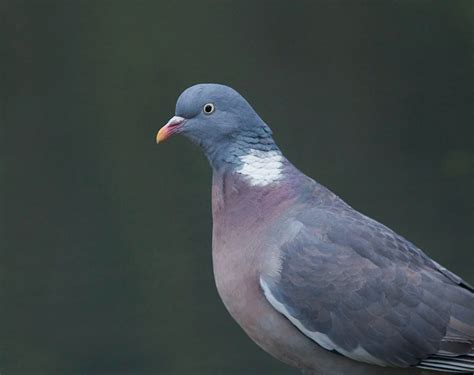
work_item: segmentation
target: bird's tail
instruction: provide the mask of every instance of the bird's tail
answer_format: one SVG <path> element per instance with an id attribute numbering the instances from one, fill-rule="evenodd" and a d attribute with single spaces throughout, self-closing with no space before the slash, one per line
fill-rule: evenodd
<path id="1" fill-rule="evenodd" d="M 439 371 L 451 373 L 459 373 L 470 374 L 474 373 L 474 353 L 456 357 L 440 356 L 436 355 L 422 361 L 417 367 L 423 369 L 434 371 Z"/>

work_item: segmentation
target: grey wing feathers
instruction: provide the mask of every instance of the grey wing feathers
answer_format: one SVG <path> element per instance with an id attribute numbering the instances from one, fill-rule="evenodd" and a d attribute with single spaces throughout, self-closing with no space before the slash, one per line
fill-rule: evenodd
<path id="1" fill-rule="evenodd" d="M 433 261 L 412 244 L 382 225 L 348 208 L 342 213 L 324 209 L 314 209 L 299 216 L 300 230 L 295 236 L 280 245 L 281 271 L 278 276 L 261 274 L 261 284 L 267 298 L 273 306 L 297 326 L 302 332 L 327 349 L 336 351 L 353 359 L 379 365 L 401 367 L 418 366 L 426 369 L 453 372 L 474 372 L 474 295 L 468 284 Z"/>

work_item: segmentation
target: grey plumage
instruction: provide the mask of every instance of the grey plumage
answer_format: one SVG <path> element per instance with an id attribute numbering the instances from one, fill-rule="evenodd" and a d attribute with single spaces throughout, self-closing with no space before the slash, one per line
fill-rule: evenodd
<path id="1" fill-rule="evenodd" d="M 302 370 L 305 374 L 378 374 L 421 373 L 419 369 L 452 373 L 470 373 L 474 371 L 474 289 L 466 282 L 431 259 L 413 244 L 388 228 L 353 209 L 333 193 L 299 171 L 285 158 L 273 140 L 271 130 L 244 99 L 233 89 L 220 85 L 204 84 L 191 87 L 181 94 L 176 106 L 176 115 L 156 136 L 161 141 L 176 133 L 181 133 L 200 146 L 208 158 L 213 170 L 213 259 L 216 284 L 220 295 L 229 312 L 255 342 L 275 357 Z M 215 111 L 206 114 L 206 103 L 211 103 Z"/>
<path id="2" fill-rule="evenodd" d="M 469 356 L 473 354 L 474 328 L 461 334 L 456 329 L 456 323 L 461 322 L 468 326 L 474 322 L 474 300 L 471 286 L 430 259 L 414 245 L 381 224 L 359 213 L 314 183 L 320 202 L 310 199 L 305 201 L 305 208 L 289 214 L 284 226 L 300 223 L 300 228 L 293 238 L 281 244 L 281 272 L 275 276 L 261 275 L 276 300 L 285 306 L 289 315 L 300 322 L 307 331 L 323 333 L 335 344 L 333 350 L 349 356 L 359 347 L 370 354 L 361 360 L 376 364 L 404 367 L 421 364 L 424 368 L 438 368 L 436 359 L 452 366 L 471 370 L 474 366 Z M 325 194 L 329 195 L 330 199 L 320 199 Z"/>

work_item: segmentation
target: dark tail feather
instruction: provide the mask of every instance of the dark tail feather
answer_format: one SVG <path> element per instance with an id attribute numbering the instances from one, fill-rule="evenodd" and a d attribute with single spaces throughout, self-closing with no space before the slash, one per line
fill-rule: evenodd
<path id="1" fill-rule="evenodd" d="M 456 373 L 474 373 L 474 355 L 465 355 L 467 356 L 455 357 L 450 357 L 434 356 L 422 361 L 417 367 L 433 371 L 440 371 Z"/>

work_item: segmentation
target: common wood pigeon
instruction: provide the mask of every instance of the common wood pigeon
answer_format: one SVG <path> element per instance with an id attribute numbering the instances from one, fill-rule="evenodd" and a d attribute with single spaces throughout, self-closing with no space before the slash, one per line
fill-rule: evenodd
<path id="1" fill-rule="evenodd" d="M 198 84 L 185 90 L 177 100 L 175 116 L 157 133 L 157 142 L 163 141 L 173 134 L 181 133 L 202 148 L 213 170 L 212 193 L 213 237 L 212 251 L 215 280 L 219 294 L 231 315 L 256 343 L 279 360 L 298 368 L 307 374 L 402 374 L 438 371 L 452 373 L 472 373 L 474 369 L 474 289 L 466 282 L 430 258 L 412 243 L 380 223 L 356 211 L 335 194 L 301 172 L 286 159 L 273 140 L 271 130 L 242 96 L 230 87 L 217 84 Z"/>

